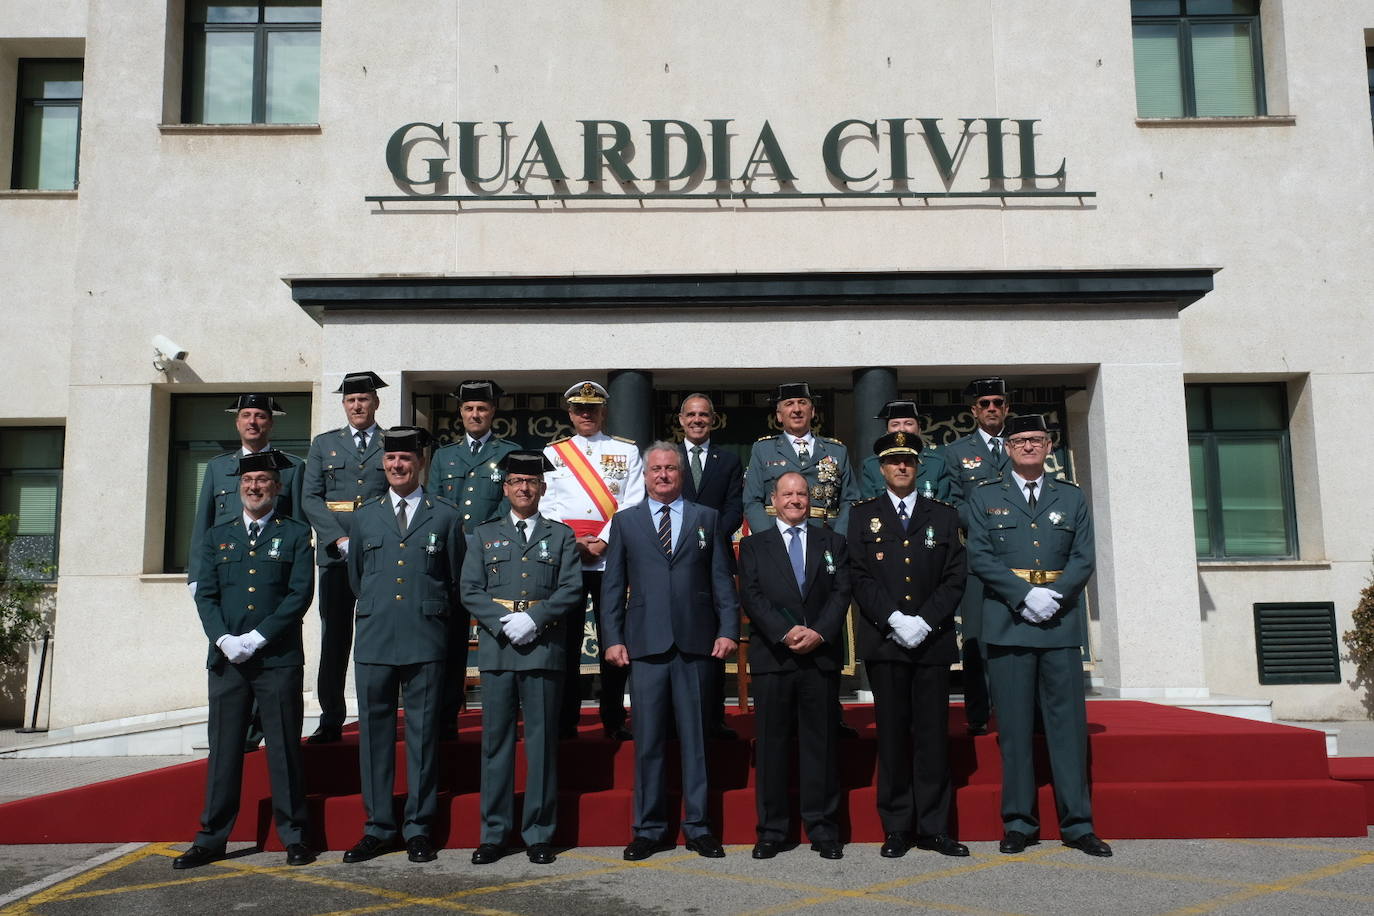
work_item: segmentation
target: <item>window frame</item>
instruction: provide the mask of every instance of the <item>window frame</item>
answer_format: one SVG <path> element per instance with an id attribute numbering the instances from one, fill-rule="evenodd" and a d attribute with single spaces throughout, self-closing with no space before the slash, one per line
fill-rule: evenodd
<path id="1" fill-rule="evenodd" d="M 1207 536 L 1212 550 L 1208 553 L 1196 553 L 1197 561 L 1291 560 L 1300 558 L 1291 444 L 1291 413 L 1287 385 L 1281 382 L 1229 382 L 1225 383 L 1185 383 L 1185 390 L 1194 389 L 1202 392 L 1205 428 L 1200 430 L 1189 427 L 1187 431 L 1189 446 L 1201 445 L 1203 449 L 1203 494 L 1208 524 Z M 1222 479 L 1218 443 L 1223 442 L 1277 442 L 1282 469 L 1280 485 L 1284 523 L 1286 552 L 1279 554 L 1231 553 L 1227 551 L 1220 492 Z M 1278 394 L 1280 411 L 1285 422 L 1280 430 L 1251 429 L 1216 429 L 1211 393 L 1214 389 L 1236 387 L 1270 387 Z"/>
<path id="2" fill-rule="evenodd" d="M 34 467 L 12 468 L 0 464 L 0 478 L 14 478 L 56 475 L 55 508 L 53 522 L 53 546 L 50 559 L 52 571 L 50 576 L 33 577 L 33 581 L 46 582 L 56 582 L 59 574 L 61 546 L 61 519 L 64 484 L 64 465 L 60 464 L 56 467 Z M 64 426 L 9 426 L 0 428 L 0 436 L 22 432 L 45 431 L 56 431 L 60 439 L 59 449 L 63 460 L 65 456 L 66 430 Z M 2 507 L 0 507 L 0 514 L 7 514 Z"/>
<path id="3" fill-rule="evenodd" d="M 1179 115 L 1141 115 L 1139 109 L 1139 96 L 1136 97 L 1137 117 L 1162 120 L 1207 119 L 1230 117 L 1268 117 L 1268 106 L 1265 85 L 1261 12 L 1262 0 L 1256 0 L 1256 12 L 1252 14 L 1193 14 L 1188 12 L 1187 0 L 1180 0 L 1180 14 L 1132 14 L 1132 44 L 1134 49 L 1134 29 L 1136 25 L 1156 25 L 1177 24 L 1177 34 L 1183 113 Z M 1253 59 L 1252 78 L 1256 112 L 1252 115 L 1201 115 L 1197 113 L 1196 80 L 1194 69 L 1192 27 L 1194 23 L 1216 25 L 1245 23 L 1251 26 L 1249 35 Z"/>
<path id="4" fill-rule="evenodd" d="M 257 2 L 257 22 L 229 23 L 192 22 L 188 0 L 184 26 L 181 124 L 229 125 L 244 124 L 256 125 L 277 124 L 292 124 L 300 122 L 267 122 L 267 50 L 269 33 L 286 32 L 314 32 L 322 35 L 323 20 L 300 22 L 266 22 L 266 2 Z M 250 120 L 245 122 L 225 122 L 196 120 L 192 118 L 193 96 L 196 81 L 190 69 L 194 57 L 191 52 L 192 41 L 202 39 L 211 32 L 220 33 L 250 33 L 254 34 L 251 111 Z M 311 123 L 318 123 L 318 89 L 317 85 L 316 121 Z"/>
<path id="5" fill-rule="evenodd" d="M 57 191 L 78 190 L 80 180 L 79 170 L 84 98 L 84 57 L 28 57 L 17 60 L 15 90 L 16 105 L 14 122 L 10 188 L 18 190 L 42 190 Z M 77 114 L 76 141 L 73 151 L 73 182 L 71 188 L 27 188 L 22 183 L 24 139 L 24 114 L 30 105 L 35 108 L 75 108 Z M 26 98 L 23 94 L 25 69 L 37 65 L 56 65 L 60 64 L 79 64 L 82 71 L 82 95 L 74 98 L 49 99 L 45 98 Z"/>

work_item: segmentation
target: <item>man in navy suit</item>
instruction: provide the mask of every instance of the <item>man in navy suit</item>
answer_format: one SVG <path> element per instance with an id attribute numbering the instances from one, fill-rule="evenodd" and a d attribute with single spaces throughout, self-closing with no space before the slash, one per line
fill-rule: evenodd
<path id="1" fill-rule="evenodd" d="M 624 851 L 625 860 L 638 861 L 676 845 L 668 830 L 665 754 L 671 714 L 680 742 L 686 848 L 708 858 L 724 857 L 724 850 L 707 821 L 708 793 L 703 710 L 716 663 L 737 649 L 739 608 L 716 510 L 682 499 L 684 470 L 676 444 L 658 441 L 644 455 L 646 500 L 614 515 L 614 536 L 610 539 L 602 591 L 605 656 L 608 663 L 622 667 L 634 663 L 630 687 L 636 723 L 635 749 L 634 838 Z"/>
<path id="2" fill-rule="evenodd" d="M 789 818 L 790 741 L 794 726 L 798 738 L 801 814 L 813 850 L 828 860 L 844 857 L 835 816 L 839 807 L 837 719 L 815 712 L 832 708 L 838 701 L 840 670 L 843 664 L 841 634 L 851 599 L 845 537 L 819 524 L 808 524 L 810 504 L 808 483 L 800 473 L 787 473 L 775 480 L 771 500 L 776 513 L 776 524 L 743 540 L 740 552 L 741 601 L 753 625 L 754 651 L 750 659 L 756 698 L 758 731 L 756 762 L 757 842 L 751 855 L 756 859 L 774 858 L 786 836 Z"/>
<path id="3" fill-rule="evenodd" d="M 727 557 L 734 571 L 734 552 L 729 546 L 743 519 L 742 493 L 744 472 L 738 456 L 727 450 L 711 447 L 710 435 L 716 420 L 712 401 L 705 393 L 688 394 L 681 404 L 678 420 L 684 432 L 684 440 L 680 447 L 683 469 L 683 496 L 685 500 L 715 509 L 719 514 L 719 529 L 727 547 Z M 723 662 L 716 664 L 716 674 L 713 680 L 713 695 L 707 702 L 707 733 L 710 738 L 733 740 L 739 736 L 724 723 L 724 685 L 725 667 Z"/>

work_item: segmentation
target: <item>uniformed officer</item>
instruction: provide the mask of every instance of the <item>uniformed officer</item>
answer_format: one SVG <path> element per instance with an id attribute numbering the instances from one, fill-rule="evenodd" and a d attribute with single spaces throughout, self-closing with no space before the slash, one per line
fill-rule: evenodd
<path id="1" fill-rule="evenodd" d="M 305 463 L 302 508 L 315 532 L 317 563 L 319 567 L 319 611 L 321 619 L 321 646 L 316 695 L 322 709 L 318 729 L 307 739 L 311 744 L 339 741 L 346 712 L 344 690 L 350 649 L 352 645 L 354 596 L 345 566 L 349 548 L 348 528 L 353 510 L 365 500 L 383 493 L 387 485 L 382 463 L 381 431 L 374 421 L 379 402 L 377 390 L 388 386 L 374 373 L 367 371 L 347 374 L 335 393 L 341 394 L 347 425 L 315 436 Z"/>
<path id="2" fill-rule="evenodd" d="M 208 653 L 209 753 L 205 807 L 193 846 L 172 862 L 176 869 L 196 867 L 222 857 L 239 809 L 245 739 L 254 702 L 259 706 L 267 738 L 267 759 L 276 825 L 290 865 L 306 865 L 315 858 L 305 841 L 307 811 L 300 746 L 303 713 L 303 673 L 302 622 L 313 596 L 310 527 L 275 510 L 281 491 L 281 473 L 294 467 L 286 455 L 273 449 L 239 457 L 239 515 L 213 526 L 201 541 L 200 575 L 195 599 L 204 632 L 211 642 Z"/>
<path id="3" fill-rule="evenodd" d="M 494 436 L 492 429 L 500 396 L 504 393 L 495 381 L 487 379 L 473 379 L 462 381 L 455 391 L 465 435 L 460 439 L 435 451 L 429 471 L 427 487 L 430 492 L 449 500 L 459 507 L 463 515 L 465 532 L 471 534 L 483 521 L 503 515 L 509 508 L 505 503 L 501 484 L 500 463 L 504 456 L 521 448 L 516 442 Z"/>
<path id="4" fill-rule="evenodd" d="M 404 700 L 408 794 L 400 832 L 412 862 L 432 861 L 437 856 L 430 835 L 438 813 L 438 732 L 450 616 L 466 614 L 460 599 L 459 581 L 465 550 L 461 514 L 451 502 L 423 492 L 423 450 L 429 442 L 429 432 L 415 427 L 394 427 L 383 433 L 383 465 L 389 490 L 368 501 L 351 515 L 347 569 L 357 600 L 354 657 L 360 728 L 359 754 L 363 801 L 368 816 L 363 838 L 344 854 L 344 862 L 362 862 L 395 848 L 399 836 L 393 806 L 397 705 L 398 691 Z"/>
<path id="5" fill-rule="evenodd" d="M 1087 734 L 1081 648 L 1086 638 L 1086 620 L 1080 598 L 1095 566 L 1093 529 L 1086 498 L 1074 484 L 1047 476 L 1044 466 L 1052 443 L 1042 416 L 1026 415 L 1008 419 L 1004 431 L 1011 471 L 1004 477 L 984 482 L 974 491 L 966 509 L 971 567 L 982 583 L 982 630 L 993 697 L 998 710 L 1003 777 L 1001 853 L 1014 854 L 1039 841 L 1032 739 L 1035 696 L 1040 700 L 1061 834 L 1064 844 L 1094 856 L 1111 856 L 1111 847 L 1094 834 L 1087 775 Z"/>
<path id="6" fill-rule="evenodd" d="M 966 578 L 966 554 L 959 535 L 959 514 L 955 508 L 920 495 L 915 490 L 922 438 L 903 431 L 883 435 L 874 445 L 887 485 L 884 494 L 854 506 L 847 537 L 854 597 L 860 613 L 856 625 L 858 647 L 874 691 L 878 744 L 877 805 L 886 836 L 880 854 L 888 859 L 904 856 L 911 846 L 950 856 L 967 856 L 970 852 L 948 834 L 952 790 L 948 758 L 949 672 L 957 656 L 954 621 Z"/>
<path id="7" fill-rule="evenodd" d="M 238 465 L 240 456 L 258 453 L 270 448 L 270 434 L 276 417 L 286 413 L 274 399 L 264 394 L 243 394 L 236 398 L 225 411 L 233 414 L 241 446 L 238 450 L 217 455 L 207 463 L 199 494 L 188 554 L 188 586 L 194 599 L 201 570 L 201 552 L 207 532 L 214 526 L 239 519 L 242 511 Z M 298 458 L 281 453 L 289 465 L 280 472 L 281 492 L 274 510 L 279 514 L 298 519 L 304 519 L 301 503 L 303 462 Z M 256 749 L 263 737 L 259 712 L 254 708 L 244 750 Z"/>
<path id="8" fill-rule="evenodd" d="M 526 771 L 521 832 L 530 862 L 549 865 L 556 859 L 550 845 L 556 828 L 559 695 L 565 663 L 564 634 L 570 615 L 580 615 L 581 567 L 571 529 L 538 513 L 546 486 L 543 475 L 554 468 L 538 451 L 513 451 L 502 458 L 504 500 L 510 510 L 478 526 L 462 572 L 462 594 L 466 609 L 479 621 L 478 658 L 482 688 L 481 843 L 472 856 L 472 864 L 488 864 L 502 857 L 513 829 L 517 719 L 523 712 Z"/>
<path id="9" fill-rule="evenodd" d="M 964 392 L 970 401 L 970 412 L 977 425 L 972 432 L 946 447 L 944 457 L 950 473 L 959 485 L 960 505 L 965 504 L 980 482 L 1006 474 L 1008 461 L 1002 442 L 1003 427 L 1011 406 L 1004 380 L 998 377 L 971 380 Z M 967 730 L 973 735 L 986 734 L 991 711 L 984 657 L 980 640 L 982 587 L 971 571 L 961 612 L 961 656 Z"/>
<path id="10" fill-rule="evenodd" d="M 775 479 L 788 471 L 800 472 L 810 485 L 811 517 L 828 527 L 842 532 L 846 529 L 850 507 L 859 497 L 859 488 L 851 469 L 847 449 L 839 439 L 815 436 L 811 428 L 815 414 L 814 399 L 806 382 L 779 384 L 775 397 L 776 419 L 783 432 L 761 438 L 753 445 L 745 477 L 743 499 L 745 516 L 751 531 L 765 531 L 773 524 L 773 510 L 770 499 Z"/>
<path id="11" fill-rule="evenodd" d="M 499 464 L 502 458 L 520 447 L 512 441 L 495 437 L 492 430 L 499 398 L 503 392 L 495 380 L 472 379 L 461 382 L 455 392 L 464 431 L 462 439 L 436 450 L 430 465 L 427 484 L 429 492 L 449 500 L 460 508 L 465 533 L 469 535 L 470 548 L 472 533 L 479 524 L 508 511 L 501 487 Z M 443 737 L 456 735 L 456 722 L 464 702 L 471 621 L 456 614 L 451 620 L 450 649 L 446 664 L 444 699 L 440 728 Z"/>
<path id="12" fill-rule="evenodd" d="M 582 593 L 578 607 L 584 607 L 590 596 L 598 640 L 601 626 L 601 587 L 612 517 L 617 511 L 640 503 L 645 495 L 642 457 L 634 441 L 603 433 L 608 393 L 603 386 L 588 380 L 571 385 L 564 395 L 574 435 L 551 442 L 543 451 L 555 469 L 546 475 L 547 493 L 542 503 L 544 516 L 566 523 L 576 535 L 576 548 L 582 563 Z M 566 664 L 560 715 L 560 737 L 576 738 L 580 706 L 580 664 L 586 632 L 574 613 L 565 632 Z M 606 736 L 619 740 L 630 740 L 623 700 L 628 671 L 607 662 L 599 651 L 601 680 L 600 717 Z"/>
<path id="13" fill-rule="evenodd" d="M 935 446 L 925 443 L 922 451 L 916 486 L 921 495 L 957 506 L 962 500 L 962 489 L 949 470 L 942 453 Z M 885 420 L 888 433 L 899 431 L 918 436 L 922 433 L 915 403 L 908 400 L 888 401 L 875 418 Z M 878 456 L 870 454 L 862 461 L 861 490 L 864 498 L 871 498 L 882 494 L 886 488 Z"/>

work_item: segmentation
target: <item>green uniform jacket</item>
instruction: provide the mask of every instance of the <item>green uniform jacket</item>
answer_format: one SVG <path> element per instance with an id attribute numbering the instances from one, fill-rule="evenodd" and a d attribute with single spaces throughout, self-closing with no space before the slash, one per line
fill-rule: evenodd
<path id="1" fill-rule="evenodd" d="M 492 437 L 483 444 L 475 457 L 465 439 L 439 449 L 432 456 L 426 490 L 459 506 L 465 532 L 471 534 L 482 522 L 508 512 L 509 506 L 504 497 L 498 465 L 503 456 L 519 449 L 518 443 Z"/>
<path id="2" fill-rule="evenodd" d="M 477 666 L 482 671 L 541 670 L 562 671 L 565 667 L 564 629 L 570 612 L 578 607 L 582 585 L 582 564 L 575 551 L 575 535 L 567 525 L 538 516 L 530 541 L 524 546 L 507 513 L 476 527 L 475 544 L 464 560 L 461 581 L 462 600 L 467 610 L 479 622 Z M 513 610 L 494 599 L 518 600 L 523 599 L 535 602 L 527 611 L 538 627 L 536 638 L 523 646 L 513 646 L 502 631 L 501 618 Z"/>
<path id="3" fill-rule="evenodd" d="M 330 511 L 326 503 L 346 502 L 356 504 L 386 492 L 388 487 L 382 466 L 383 452 L 380 429 L 371 436 L 364 454 L 359 457 L 353 429 L 347 426 L 320 434 L 311 443 L 304 470 L 302 500 L 303 512 L 316 533 L 317 564 L 321 566 L 337 566 L 345 563 L 334 542 L 348 535 L 351 513 Z"/>
<path id="4" fill-rule="evenodd" d="M 994 457 L 975 428 L 972 433 L 946 446 L 943 450 L 944 459 L 951 475 L 962 488 L 962 500 L 967 502 L 973 490 L 983 481 L 994 478 L 1009 471 L 1009 465 L 1004 447 L 998 457 Z"/>
<path id="5" fill-rule="evenodd" d="M 423 493 L 403 538 L 399 533 L 389 497 L 386 493 L 365 503 L 352 514 L 347 562 L 352 589 L 357 596 L 354 647 L 354 661 L 365 664 L 402 665 L 445 660 L 447 653 L 450 614 L 465 614 L 459 595 L 459 581 L 465 550 L 461 515 L 451 502 Z"/>
<path id="6" fill-rule="evenodd" d="M 989 481 L 977 487 L 965 509 L 970 568 L 983 584 L 981 636 L 985 644 L 1045 648 L 1083 645 L 1086 640 L 1086 621 L 1079 599 L 1095 567 L 1094 532 L 1085 497 L 1076 485 L 1046 475 L 1036 508 L 1032 511 L 1010 475 L 1006 478 Z M 1060 611 L 1048 621 L 1038 624 L 1027 621 L 1016 611 L 1033 585 L 1012 573 L 1011 569 L 1063 570 L 1058 580 L 1043 586 L 1063 595 Z"/>
<path id="7" fill-rule="evenodd" d="M 850 506 L 860 498 L 858 484 L 850 466 L 847 448 L 837 439 L 814 436 L 814 448 L 806 464 L 801 463 L 788 437 L 782 434 L 762 438 L 753 445 L 745 477 L 743 492 L 744 513 L 751 532 L 764 531 L 774 522 L 770 498 L 774 481 L 785 473 L 796 472 L 803 474 L 810 488 L 811 517 L 829 528 L 844 533 L 847 529 Z"/>
<path id="8" fill-rule="evenodd" d="M 916 489 L 920 495 L 957 507 L 964 501 L 962 487 L 950 472 L 943 453 L 930 446 L 926 446 L 921 453 Z M 880 496 L 886 489 L 886 482 L 882 475 L 878 456 L 870 454 L 863 460 L 861 488 L 864 499 Z"/>
<path id="9" fill-rule="evenodd" d="M 212 527 L 203 539 L 200 562 L 204 571 L 197 581 L 195 600 L 204 631 L 210 643 L 206 667 L 213 667 L 226 658 L 213 643 L 225 634 L 238 636 L 257 630 L 267 641 L 244 665 L 267 667 L 303 666 L 302 621 L 313 599 L 315 578 L 309 525 L 274 513 L 252 548 L 240 514 L 237 519 Z"/>
<path id="10" fill-rule="evenodd" d="M 199 493 L 188 555 L 188 582 L 198 582 L 202 543 L 210 528 L 228 522 L 241 520 L 243 510 L 237 473 L 241 449 L 216 456 L 207 463 Z M 302 475 L 304 462 L 292 455 L 286 455 L 292 466 L 280 472 L 281 490 L 273 512 L 297 519 L 304 519 L 302 508 Z"/>

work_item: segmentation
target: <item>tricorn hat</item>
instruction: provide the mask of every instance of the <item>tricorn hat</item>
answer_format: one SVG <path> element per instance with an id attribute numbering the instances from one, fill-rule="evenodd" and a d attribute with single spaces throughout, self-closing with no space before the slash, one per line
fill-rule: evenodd
<path id="1" fill-rule="evenodd" d="M 909 400 L 894 400 L 886 403 L 875 418 L 885 420 L 898 419 L 902 418 L 919 419 L 915 403 Z"/>
<path id="2" fill-rule="evenodd" d="M 268 449 L 247 455 L 241 455 L 238 460 L 238 466 L 232 474 L 236 476 L 249 472 L 272 471 L 281 471 L 291 467 L 290 461 L 286 455 L 277 449 Z"/>
<path id="3" fill-rule="evenodd" d="M 808 383 L 804 382 L 781 383 L 777 388 L 774 399 L 775 404 L 786 400 L 800 398 L 804 398 L 815 401 L 816 397 L 812 394 Z"/>
<path id="4" fill-rule="evenodd" d="M 388 452 L 412 452 L 418 454 L 430 444 L 432 438 L 428 430 L 413 426 L 397 426 L 384 430 L 383 435 L 383 451 Z"/>
<path id="5" fill-rule="evenodd" d="M 1005 381 L 999 377 L 989 377 L 970 381 L 963 392 L 966 397 L 976 398 L 989 395 L 1006 396 Z"/>
<path id="6" fill-rule="evenodd" d="M 527 450 L 518 450 L 507 453 L 499 462 L 498 469 L 504 474 L 508 475 L 513 473 L 540 476 L 547 472 L 555 470 L 554 466 L 541 451 Z"/>
<path id="7" fill-rule="evenodd" d="M 233 414 L 244 409 L 259 409 L 276 416 L 285 415 L 285 412 L 274 398 L 264 394 L 240 394 L 225 411 Z"/>
<path id="8" fill-rule="evenodd" d="M 358 393 L 371 393 L 388 386 L 378 375 L 370 371 L 363 371 L 349 373 L 345 375 L 339 388 L 334 392 L 346 395 Z"/>
<path id="9" fill-rule="evenodd" d="M 495 404 L 499 398 L 504 392 L 494 380 L 486 379 L 469 379 L 461 382 L 454 394 L 460 404 L 469 401 L 483 401 Z"/>

